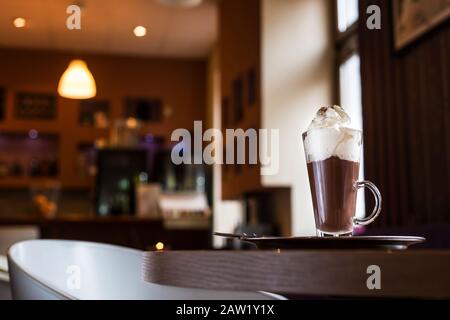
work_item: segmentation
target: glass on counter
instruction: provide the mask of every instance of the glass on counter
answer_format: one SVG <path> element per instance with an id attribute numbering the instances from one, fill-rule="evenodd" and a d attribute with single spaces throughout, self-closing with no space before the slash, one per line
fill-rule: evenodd
<path id="1" fill-rule="evenodd" d="M 37 182 L 30 185 L 30 192 L 32 204 L 36 214 L 44 218 L 53 218 L 56 216 L 58 209 L 58 204 L 60 193 L 61 187 L 61 183 L 56 180 L 44 180 L 46 181 Z"/>
<path id="2" fill-rule="evenodd" d="M 138 147 L 140 140 L 140 133 L 141 123 L 135 118 L 131 117 L 126 119 L 119 119 L 115 121 L 111 129 L 110 138 L 110 145 L 113 147 L 125 147 L 123 148 Z"/>

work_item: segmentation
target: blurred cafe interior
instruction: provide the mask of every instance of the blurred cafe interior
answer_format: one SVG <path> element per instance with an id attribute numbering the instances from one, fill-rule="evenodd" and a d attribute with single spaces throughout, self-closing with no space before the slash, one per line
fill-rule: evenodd
<path id="1" fill-rule="evenodd" d="M 378 185 L 383 197 L 383 207 L 379 218 L 372 225 L 356 230 L 360 234 L 414 234 L 428 237 L 423 247 L 450 248 L 450 35 L 449 14 L 424 11 L 411 1 L 365 0 L 178 0 L 79 0 L 1 0 L 0 5 L 0 248 L 3 255 L 12 243 L 27 239 L 70 239 L 109 243 L 143 250 L 244 249 L 246 245 L 212 235 L 214 231 L 279 236 L 315 235 L 313 208 L 301 135 L 307 128 L 319 106 L 340 104 L 352 118 L 352 126 L 364 130 L 364 148 L 361 175 Z M 174 130 L 182 128 L 194 133 L 194 121 L 201 121 L 203 128 L 279 129 L 279 168 L 274 175 L 260 175 L 261 164 L 174 164 L 170 154 L 179 144 L 171 138 Z M 73 3 L 81 8 L 80 29 L 70 27 L 66 10 Z M 362 216 L 373 206 L 371 196 L 358 197 L 357 215 Z M 435 5 L 449 2 L 430 1 Z"/>

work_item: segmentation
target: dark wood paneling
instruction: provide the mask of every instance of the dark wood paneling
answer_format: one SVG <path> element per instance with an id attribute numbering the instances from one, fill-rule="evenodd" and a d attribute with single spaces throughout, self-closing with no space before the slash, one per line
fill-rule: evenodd
<path id="1" fill-rule="evenodd" d="M 400 51 L 394 50 L 392 24 L 392 2 L 385 0 L 360 0 L 360 15 L 362 19 L 359 28 L 363 98 L 363 115 L 365 131 L 365 176 L 379 186 L 383 196 L 383 212 L 375 225 L 384 227 L 429 224 L 450 221 L 450 49 L 450 22 L 446 21 Z M 365 22 L 367 6 L 372 4 L 380 5 L 382 15 L 382 30 L 367 30 Z"/>

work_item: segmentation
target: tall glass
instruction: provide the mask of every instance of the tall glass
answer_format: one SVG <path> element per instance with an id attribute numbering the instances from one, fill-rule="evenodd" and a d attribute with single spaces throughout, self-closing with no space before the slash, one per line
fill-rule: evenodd
<path id="1" fill-rule="evenodd" d="M 336 129 L 322 128 L 308 130 L 303 135 L 303 139 L 314 211 L 317 236 L 352 236 L 354 225 L 367 225 L 376 219 L 380 212 L 382 199 L 378 189 L 371 181 L 358 181 L 362 140 L 362 131 L 345 128 L 340 131 Z M 362 188 L 368 188 L 372 193 L 375 199 L 375 205 L 372 212 L 369 216 L 362 219 L 355 217 L 357 191 Z"/>

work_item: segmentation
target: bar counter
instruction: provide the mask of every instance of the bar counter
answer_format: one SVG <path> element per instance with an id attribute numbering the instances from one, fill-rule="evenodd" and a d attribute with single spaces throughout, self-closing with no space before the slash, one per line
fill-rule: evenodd
<path id="1" fill-rule="evenodd" d="M 63 215 L 50 219 L 43 218 L 36 216 L 0 216 L 0 227 L 36 226 L 39 230 L 40 238 L 47 239 L 67 239 L 99 242 L 125 246 L 143 250 L 152 250 L 157 242 L 163 242 L 166 248 L 179 250 L 190 249 L 210 249 L 210 242 L 209 219 L 175 220 L 151 219 L 132 216 L 115 216 L 103 217 L 91 215 L 72 214 L 74 215 Z"/>

